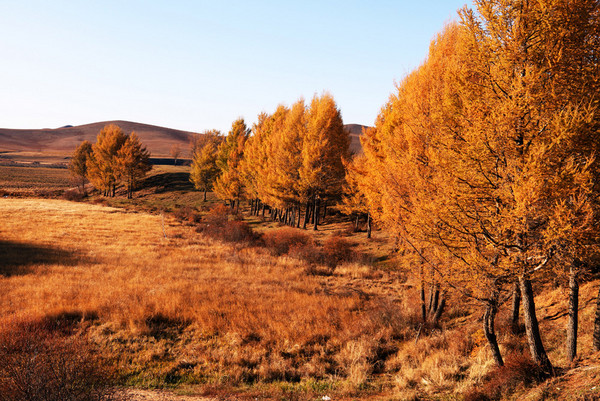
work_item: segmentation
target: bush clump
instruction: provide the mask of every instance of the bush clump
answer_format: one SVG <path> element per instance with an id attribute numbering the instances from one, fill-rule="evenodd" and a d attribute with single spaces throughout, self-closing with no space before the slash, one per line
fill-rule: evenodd
<path id="1" fill-rule="evenodd" d="M 191 225 L 200 223 L 202 219 L 201 218 L 201 214 L 194 209 L 186 206 L 187 207 L 183 207 L 176 209 L 173 213 L 174 217 L 183 222 Z"/>
<path id="2" fill-rule="evenodd" d="M 57 401 L 101 401 L 113 399 L 111 390 L 112 375 L 110 371 L 84 340 L 76 336 L 66 335 L 60 331 L 55 331 L 47 322 L 40 321 L 36 322 L 9 322 L 0 333 L 0 401 L 25 401 L 34 400 Z"/>
<path id="3" fill-rule="evenodd" d="M 333 268 L 344 262 L 354 261 L 356 257 L 355 253 L 352 248 L 352 243 L 341 237 L 336 235 L 327 239 L 324 243 L 322 252 L 323 262 L 330 267 Z"/>
<path id="4" fill-rule="evenodd" d="M 223 205 L 218 205 L 209 211 L 209 212 L 198 226 L 197 231 L 205 234 L 213 238 L 232 243 L 239 242 L 253 243 L 257 242 L 260 238 L 247 223 L 239 219 L 239 217 L 230 213 L 231 209 Z"/>
<path id="5" fill-rule="evenodd" d="M 548 377 L 542 367 L 537 364 L 524 354 L 512 354 L 507 357 L 503 367 L 498 367 L 489 372 L 484 379 L 483 385 L 468 392 L 465 396 L 465 401 L 493 401 L 500 400 L 511 394 L 520 386 L 529 387 L 540 383 Z"/>
<path id="6" fill-rule="evenodd" d="M 269 248 L 274 255 L 279 256 L 292 253 L 301 254 L 303 248 L 311 248 L 310 251 L 314 250 L 314 244 L 310 235 L 293 228 L 286 228 L 288 227 L 266 232 L 263 237 L 266 247 Z"/>

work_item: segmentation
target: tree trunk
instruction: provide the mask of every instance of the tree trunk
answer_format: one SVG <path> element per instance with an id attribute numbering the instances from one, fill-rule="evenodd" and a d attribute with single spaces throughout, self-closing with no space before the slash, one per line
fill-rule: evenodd
<path id="1" fill-rule="evenodd" d="M 357 213 L 356 219 L 355 222 L 355 227 L 354 231 L 357 232 L 358 232 L 359 228 L 359 223 L 360 213 Z"/>
<path id="2" fill-rule="evenodd" d="M 446 299 L 443 293 L 440 296 L 440 300 L 438 305 L 433 316 L 432 322 L 434 326 L 437 326 L 442 315 L 445 307 Z"/>
<path id="3" fill-rule="evenodd" d="M 310 200 L 307 200 L 306 205 L 306 210 L 304 222 L 303 224 L 303 228 L 306 229 L 310 218 Z"/>
<path id="4" fill-rule="evenodd" d="M 425 300 L 425 290 L 424 273 L 424 269 L 422 263 L 421 265 L 421 274 L 420 291 L 421 305 L 422 319 L 423 323 L 426 323 L 427 319 L 427 310 Z"/>
<path id="5" fill-rule="evenodd" d="M 323 205 L 323 213 L 322 224 L 324 224 L 327 214 L 327 202 L 328 201 L 324 200 Z"/>
<path id="6" fill-rule="evenodd" d="M 494 322 L 497 311 L 497 302 L 498 294 L 495 290 L 491 298 L 487 303 L 486 308 L 483 319 L 484 332 L 492 353 L 493 358 L 498 367 L 502 367 L 504 364 L 498 344 L 497 339 L 495 332 Z"/>
<path id="7" fill-rule="evenodd" d="M 314 223 L 313 230 L 317 231 L 316 230 L 318 229 L 319 219 L 319 206 L 320 200 L 318 196 L 315 196 L 314 204 L 315 202 L 314 209 L 314 213 L 313 211 L 314 219 Z"/>
<path id="8" fill-rule="evenodd" d="M 370 212 L 368 212 L 367 215 L 367 239 L 369 239 L 371 238 L 371 234 L 372 230 L 371 221 Z"/>
<path id="9" fill-rule="evenodd" d="M 577 343 L 578 321 L 579 286 L 577 274 L 578 272 L 574 265 L 570 265 L 569 286 L 570 291 L 569 296 L 569 304 L 568 311 L 569 315 L 567 331 L 567 357 L 568 361 L 573 361 L 577 354 Z"/>
<path id="10" fill-rule="evenodd" d="M 596 310 L 594 322 L 593 343 L 593 350 L 596 351 L 600 351 L 600 286 L 599 288 L 596 303 Z"/>
<path id="11" fill-rule="evenodd" d="M 517 334 L 519 331 L 519 318 L 521 295 L 518 280 L 514 280 L 513 289 L 511 311 L 511 330 L 513 334 Z"/>
<path id="12" fill-rule="evenodd" d="M 262 216 L 264 219 L 265 215 L 266 205 L 263 203 L 262 206 Z"/>
<path id="13" fill-rule="evenodd" d="M 432 311 L 434 310 L 433 305 L 435 294 L 436 290 L 437 292 L 437 287 L 435 281 L 433 281 L 433 282 L 431 285 L 427 311 L 428 315 L 431 315 Z"/>
<path id="14" fill-rule="evenodd" d="M 301 203 L 298 203 L 297 206 L 297 219 L 296 228 L 300 228 L 301 218 L 302 214 L 301 211 Z"/>
<path id="15" fill-rule="evenodd" d="M 519 278 L 519 282 L 523 307 L 523 315 L 528 343 L 530 348 L 530 352 L 533 360 L 543 368 L 548 375 L 553 375 L 553 367 L 545 351 L 540 334 L 536 313 L 533 292 L 531 282 L 528 278 L 521 276 Z"/>
<path id="16" fill-rule="evenodd" d="M 206 202 L 207 198 L 207 191 L 208 190 L 204 189 L 203 200 L 203 202 Z"/>
<path id="17" fill-rule="evenodd" d="M 432 315 L 434 314 L 438 307 L 439 295 L 439 285 L 436 283 L 434 286 L 435 290 L 433 293 L 433 299 L 431 304 L 430 305 L 429 314 Z"/>

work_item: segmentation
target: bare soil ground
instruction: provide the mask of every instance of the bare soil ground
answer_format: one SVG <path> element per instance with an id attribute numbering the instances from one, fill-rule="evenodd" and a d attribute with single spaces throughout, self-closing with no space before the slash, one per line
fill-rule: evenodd
<path id="1" fill-rule="evenodd" d="M 170 391 L 162 390 L 151 390 L 129 389 L 119 390 L 116 396 L 119 401 L 215 401 L 217 399 L 197 396 L 180 395 Z"/>

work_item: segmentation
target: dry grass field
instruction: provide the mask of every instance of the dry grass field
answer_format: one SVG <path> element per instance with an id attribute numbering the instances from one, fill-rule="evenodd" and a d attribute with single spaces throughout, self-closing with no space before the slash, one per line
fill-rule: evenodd
<path id="1" fill-rule="evenodd" d="M 68 319 L 82 328 L 99 346 L 120 359 L 123 376 L 128 382 L 145 386 L 160 386 L 180 383 L 236 384 L 283 381 L 299 382 L 307 378 L 316 390 L 347 379 L 356 384 L 364 384 L 371 370 L 367 361 L 377 352 L 386 352 L 388 339 L 405 334 L 394 322 L 402 320 L 391 300 L 377 299 L 305 273 L 306 266 L 294 259 L 275 258 L 263 249 L 224 245 L 196 234 L 191 228 L 167 220 L 164 237 L 161 217 L 99 206 L 55 200 L 4 199 L 0 202 L 2 263 L 2 276 L 0 280 L 0 314 L 3 319 Z"/>
<path id="2" fill-rule="evenodd" d="M 4 166 L 0 165 L 0 192 L 2 195 L 19 196 L 59 196 L 66 190 L 76 185 L 71 175 L 67 169 L 53 168 L 38 166 L 33 167 L 11 166 Z"/>
<path id="3" fill-rule="evenodd" d="M 117 369 L 118 384 L 140 388 L 173 388 L 181 393 L 203 395 L 218 399 L 247 399 L 314 400 L 327 396 L 337 399 L 461 399 L 460 394 L 482 384 L 493 365 L 478 320 L 477 309 L 453 299 L 440 329 L 424 331 L 416 342 L 419 326 L 417 293 L 408 274 L 370 263 L 346 262 L 322 274 L 303 259 L 275 255 L 266 248 L 246 243 L 223 243 L 195 231 L 194 225 L 184 224 L 172 217 L 92 204 L 46 199 L 4 199 L 0 200 L 0 327 L 11 327 L 19 321 L 48 321 L 87 341 Z M 531 389 L 512 389 L 522 396 L 534 394 L 533 399 L 569 399 L 563 388 L 577 388 L 578 397 L 595 393 L 593 387 L 599 384 L 598 354 L 590 354 L 590 333 L 597 282 L 582 287 L 581 357 L 566 375 Z M 539 297 L 540 319 L 551 358 L 556 365 L 567 368 L 563 351 L 566 298 L 559 287 Z M 524 340 L 507 334 L 505 310 L 499 317 L 500 342 L 504 353 L 527 351 Z M 319 232 L 317 240 L 323 242 L 332 229 Z M 376 250 L 385 244 L 376 242 L 366 249 Z"/>

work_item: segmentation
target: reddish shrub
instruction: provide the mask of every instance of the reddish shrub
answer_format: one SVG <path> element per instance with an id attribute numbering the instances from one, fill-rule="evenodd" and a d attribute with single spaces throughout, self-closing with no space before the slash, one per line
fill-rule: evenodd
<path id="1" fill-rule="evenodd" d="M 272 230 L 264 234 L 263 238 L 266 246 L 276 255 L 280 256 L 281 255 L 288 254 L 292 248 L 295 252 L 299 252 L 303 247 L 313 247 L 309 249 L 314 249 L 314 245 L 311 236 L 294 228 L 280 228 L 282 229 Z"/>
<path id="2" fill-rule="evenodd" d="M 343 262 L 355 260 L 355 253 L 352 249 L 352 244 L 339 236 L 332 236 L 325 241 L 323 245 L 323 262 L 333 268 Z"/>
<path id="3" fill-rule="evenodd" d="M 85 198 L 83 194 L 80 190 L 67 190 L 63 193 L 63 197 L 65 200 L 74 201 L 81 201 Z"/>
<path id="4" fill-rule="evenodd" d="M 210 209 L 210 210 L 208 214 L 209 216 L 214 217 L 228 217 L 231 213 L 231 209 L 225 205 L 223 204 L 219 204 Z"/>
<path id="5" fill-rule="evenodd" d="M 218 230 L 218 235 L 222 240 L 230 242 L 250 242 L 254 241 L 257 237 L 250 226 L 246 223 L 242 221 L 235 220 L 228 222 L 222 227 Z"/>
<path id="6" fill-rule="evenodd" d="M 464 399 L 468 401 L 473 401 L 500 400 L 505 396 L 511 394 L 519 385 L 530 386 L 540 383 L 548 376 L 541 367 L 524 354 L 510 354 L 506 359 L 505 366 L 494 369 L 485 376 L 483 385 L 476 389 L 472 390 L 466 394 Z"/>
<path id="7" fill-rule="evenodd" d="M 201 219 L 201 215 L 194 209 L 190 207 L 181 207 L 173 212 L 174 217 L 183 222 L 190 224 L 196 224 L 200 223 Z"/>
<path id="8" fill-rule="evenodd" d="M 203 223 L 197 227 L 196 231 L 201 232 L 213 238 L 228 242 L 242 242 L 253 243 L 259 240 L 260 236 L 255 233 L 249 225 L 245 222 L 237 220 L 227 221 L 221 221 L 210 218 L 207 218 Z"/>
<path id="9" fill-rule="evenodd" d="M 52 325 L 43 322 L 12 323 L 5 326 L 0 334 L 0 400 L 23 401 L 28 400 L 67 401 L 102 400 L 112 399 L 110 389 L 111 375 L 87 343 L 78 337 L 70 336 L 52 329 Z"/>
<path id="10" fill-rule="evenodd" d="M 294 258 L 305 261 L 312 265 L 314 264 L 321 263 L 323 258 L 322 252 L 318 249 L 312 241 L 305 244 L 298 244 L 291 246 L 288 252 L 288 255 Z M 311 274 L 317 274 L 315 269 L 312 267 L 307 271 Z M 329 274 L 333 272 L 330 270 Z"/>

